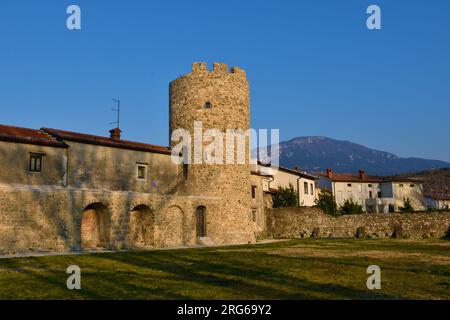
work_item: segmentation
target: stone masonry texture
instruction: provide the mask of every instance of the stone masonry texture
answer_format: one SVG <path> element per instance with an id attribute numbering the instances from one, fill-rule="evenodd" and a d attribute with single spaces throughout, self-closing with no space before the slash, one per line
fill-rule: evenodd
<path id="1" fill-rule="evenodd" d="M 249 84 L 244 71 L 237 68 L 228 69 L 227 65 L 220 63 L 214 63 L 213 70 L 209 71 L 205 63 L 193 63 L 192 72 L 177 79 L 170 84 L 170 131 L 181 129 L 188 130 L 193 137 L 194 131 L 194 121 L 202 121 L 203 132 L 209 129 L 216 129 L 224 134 L 222 143 L 225 149 L 226 144 L 225 134 L 228 129 L 247 131 L 250 127 L 250 117 Z M 189 176 L 186 187 L 188 193 L 197 196 L 205 196 L 220 197 L 218 210 L 214 211 L 207 209 L 207 234 L 215 244 L 234 243 L 247 243 L 255 241 L 253 226 L 251 206 L 251 170 L 248 158 L 249 141 L 246 136 L 245 147 L 246 145 L 245 163 L 239 164 L 190 164 L 189 169 Z M 229 151 L 237 158 L 237 149 Z M 207 146 L 208 142 L 203 140 L 203 146 Z M 192 156 L 194 153 L 194 145 L 192 144 Z M 223 154 L 227 155 L 224 149 Z"/>
<path id="2" fill-rule="evenodd" d="M 399 227 L 402 231 L 402 238 L 423 238 L 434 237 L 439 238 L 448 236 L 450 224 L 450 212 L 445 213 L 439 212 L 426 212 L 403 214 L 369 214 L 347 215 L 334 217 L 323 213 L 319 208 L 280 208 L 267 210 L 266 215 L 266 229 L 264 236 L 284 239 L 297 238 L 307 238 L 312 236 L 314 230 L 318 231 L 318 237 L 355 237 L 357 233 L 357 228 L 363 227 L 365 236 L 372 238 L 382 238 L 395 236 L 394 230 Z"/>

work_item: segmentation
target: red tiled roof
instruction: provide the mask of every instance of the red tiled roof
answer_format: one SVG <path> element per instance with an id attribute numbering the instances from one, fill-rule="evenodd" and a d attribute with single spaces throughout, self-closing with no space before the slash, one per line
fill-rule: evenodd
<path id="1" fill-rule="evenodd" d="M 332 172 L 331 179 L 324 173 L 319 173 L 318 175 L 325 178 L 329 179 L 334 182 L 353 182 L 357 183 L 358 182 L 363 183 L 361 182 L 371 183 L 394 182 L 418 183 L 422 183 L 423 181 L 419 179 L 401 177 L 393 176 L 385 177 L 377 176 L 373 176 L 365 174 L 363 180 L 359 174 L 339 173 Z"/>
<path id="2" fill-rule="evenodd" d="M 400 177 L 396 176 L 390 176 L 386 177 L 383 177 L 383 181 L 386 182 L 397 182 L 414 183 L 423 183 L 424 181 L 423 179 L 417 178 Z"/>
<path id="3" fill-rule="evenodd" d="M 44 131 L 60 140 L 63 140 L 76 142 L 97 145 L 118 148 L 157 153 L 166 154 L 171 154 L 171 150 L 167 147 L 143 143 L 123 140 L 114 140 L 108 137 L 97 136 L 93 135 L 79 133 L 55 129 L 45 128 L 40 129 Z"/>
<path id="4" fill-rule="evenodd" d="M 42 130 L 31 129 L 27 128 L 16 127 L 12 126 L 0 125 L 0 141 L 16 142 L 20 143 L 38 145 L 55 147 L 62 148 L 67 148 L 68 146 L 63 142 L 56 139 Z"/>
<path id="5" fill-rule="evenodd" d="M 379 183 L 383 182 L 383 181 L 382 177 L 376 176 L 365 175 L 363 180 L 360 176 L 360 175 L 356 174 L 340 173 L 334 173 L 333 171 L 331 178 L 329 178 L 326 174 L 320 173 L 318 174 L 319 176 L 327 178 L 334 182 L 366 182 Z"/>

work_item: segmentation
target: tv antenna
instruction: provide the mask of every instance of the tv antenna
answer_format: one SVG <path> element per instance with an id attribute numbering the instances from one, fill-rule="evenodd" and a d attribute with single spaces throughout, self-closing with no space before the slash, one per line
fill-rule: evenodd
<path id="1" fill-rule="evenodd" d="M 115 99 L 113 98 L 112 100 L 117 103 L 117 107 L 116 108 L 112 108 L 113 111 L 117 112 L 117 120 L 110 123 L 108 124 L 116 124 L 116 127 L 119 128 L 120 128 L 120 105 L 121 101 L 119 99 Z"/>

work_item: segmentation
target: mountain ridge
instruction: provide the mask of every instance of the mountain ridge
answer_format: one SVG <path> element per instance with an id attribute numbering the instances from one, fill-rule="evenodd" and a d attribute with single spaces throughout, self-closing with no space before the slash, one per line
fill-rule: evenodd
<path id="1" fill-rule="evenodd" d="M 392 175 L 409 173 L 442 168 L 450 168 L 450 163 L 441 160 L 425 159 L 414 157 L 403 158 L 389 152 L 373 149 L 350 141 L 333 139 L 325 136 L 306 136 L 304 137 L 297 137 L 284 141 L 279 144 L 280 156 L 280 165 L 291 168 L 298 165 L 303 171 L 314 172 L 322 172 L 329 168 L 333 169 L 335 172 L 350 173 L 355 173 L 363 168 L 368 174 L 379 175 Z"/>

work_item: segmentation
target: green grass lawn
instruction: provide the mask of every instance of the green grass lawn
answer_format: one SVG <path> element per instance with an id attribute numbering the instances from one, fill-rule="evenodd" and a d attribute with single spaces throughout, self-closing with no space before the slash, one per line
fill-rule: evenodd
<path id="1" fill-rule="evenodd" d="M 148 251 L 28 258 L 0 259 L 0 299 L 7 299 L 450 299 L 450 242 L 442 240 L 390 240 L 297 240 L 267 244 L 212 248 Z M 78 265 L 81 269 L 82 290 L 71 291 L 66 288 L 66 270 L 69 265 Z M 366 270 L 369 265 L 377 265 L 381 267 L 382 289 L 370 291 L 366 287 L 367 274 Z"/>

